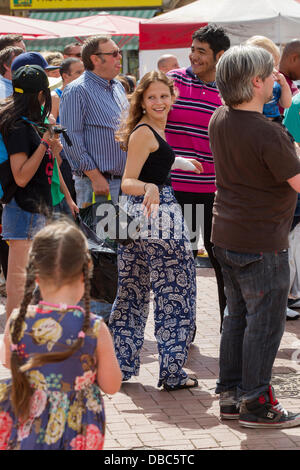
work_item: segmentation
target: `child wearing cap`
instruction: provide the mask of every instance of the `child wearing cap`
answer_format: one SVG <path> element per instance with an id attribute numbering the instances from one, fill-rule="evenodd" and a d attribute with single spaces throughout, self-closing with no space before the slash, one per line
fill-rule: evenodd
<path id="1" fill-rule="evenodd" d="M 53 169 L 51 189 L 53 210 L 56 212 L 66 214 L 72 218 L 79 210 L 73 200 L 74 195 L 71 196 L 68 186 L 66 184 L 59 167 L 61 160 L 59 154 L 57 159 L 55 157 Z M 12 72 L 17 70 L 17 69 L 26 65 L 37 65 L 46 71 L 50 85 L 49 87 L 51 92 L 51 77 L 49 80 L 49 73 L 54 70 L 58 70 L 59 66 L 50 64 L 43 55 L 37 52 L 27 52 L 22 54 L 19 58 L 17 56 L 13 61 L 11 67 Z M 52 125 L 55 123 L 55 119 L 53 119 Z M 45 122 L 49 122 L 47 119 Z"/>
<path id="2" fill-rule="evenodd" d="M 37 131 L 38 127 L 30 123 L 36 123 L 42 126 L 45 119 L 51 112 L 51 99 L 47 75 L 39 65 L 26 65 L 13 72 L 12 80 L 14 92 L 12 96 L 0 104 L 0 129 L 9 157 L 12 172 L 17 188 L 12 199 L 4 206 L 2 219 L 3 231 L 3 239 L 9 240 L 9 251 L 7 280 L 6 284 L 7 292 L 6 314 L 8 318 L 13 309 L 19 305 L 23 293 L 26 267 L 28 254 L 34 234 L 45 225 L 46 215 L 50 213 L 52 208 L 51 186 L 54 158 L 61 150 L 61 145 L 58 139 L 53 138 L 48 130 L 43 132 L 42 139 Z"/>

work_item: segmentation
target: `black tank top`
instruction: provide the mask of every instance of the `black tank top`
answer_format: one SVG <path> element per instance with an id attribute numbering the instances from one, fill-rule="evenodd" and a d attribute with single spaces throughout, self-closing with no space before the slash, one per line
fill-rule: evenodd
<path id="1" fill-rule="evenodd" d="M 160 147 L 155 151 L 150 153 L 147 159 L 142 168 L 138 179 L 145 182 L 149 183 L 153 183 L 157 185 L 171 185 L 171 180 L 170 171 L 175 159 L 175 155 L 171 147 L 150 125 L 146 124 L 141 124 L 136 126 L 134 130 L 142 126 L 146 126 L 150 128 L 157 140 Z"/>

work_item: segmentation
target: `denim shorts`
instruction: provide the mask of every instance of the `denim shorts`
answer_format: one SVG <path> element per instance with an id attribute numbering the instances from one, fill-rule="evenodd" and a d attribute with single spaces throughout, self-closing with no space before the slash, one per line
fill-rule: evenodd
<path id="1" fill-rule="evenodd" d="M 10 202 L 4 205 L 2 216 L 2 235 L 3 239 L 8 240 L 25 240 L 32 239 L 39 230 L 45 226 L 46 219 L 45 216 L 37 213 L 33 213 L 25 211 L 19 207 L 14 198 Z"/>

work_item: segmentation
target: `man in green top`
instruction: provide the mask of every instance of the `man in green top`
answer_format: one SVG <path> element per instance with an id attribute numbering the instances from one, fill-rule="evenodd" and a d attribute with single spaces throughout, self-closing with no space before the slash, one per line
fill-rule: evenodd
<path id="1" fill-rule="evenodd" d="M 295 298 L 290 298 L 287 305 L 291 308 L 300 308 L 300 253 L 299 248 L 300 226 L 300 193 L 298 193 L 298 199 L 291 230 L 289 236 L 289 240 L 290 282 L 290 294 Z M 284 118 L 283 123 L 295 140 L 295 142 L 300 146 L 300 93 L 296 93 L 292 99 L 292 104 L 290 108 L 287 108 L 284 114 Z M 298 316 L 293 318 L 299 318 L 299 314 Z"/>

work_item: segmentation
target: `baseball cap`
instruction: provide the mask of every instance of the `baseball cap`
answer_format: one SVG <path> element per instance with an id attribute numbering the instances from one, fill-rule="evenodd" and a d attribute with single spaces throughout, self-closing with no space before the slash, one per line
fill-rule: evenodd
<path id="1" fill-rule="evenodd" d="M 12 72 L 16 70 L 20 67 L 27 65 L 37 65 L 41 67 L 45 70 L 52 70 L 60 68 L 59 66 L 50 66 L 43 56 L 40 53 L 36 52 L 25 52 L 16 57 L 12 62 L 11 68 Z"/>
<path id="2" fill-rule="evenodd" d="M 20 67 L 15 71 L 13 72 L 12 79 L 12 83 L 14 92 L 19 93 L 36 93 L 42 90 L 49 88 L 49 83 L 48 78 L 43 68 L 37 65 L 26 65 L 21 67 Z"/>

